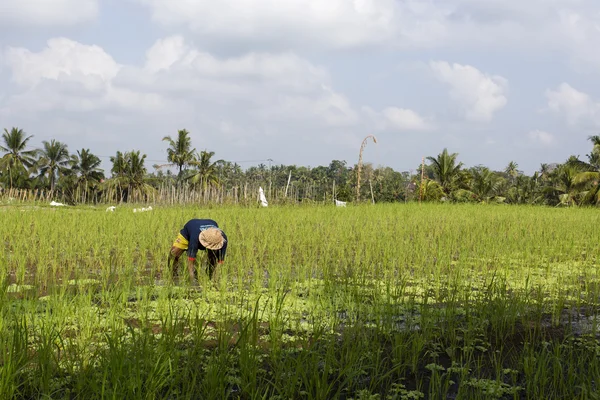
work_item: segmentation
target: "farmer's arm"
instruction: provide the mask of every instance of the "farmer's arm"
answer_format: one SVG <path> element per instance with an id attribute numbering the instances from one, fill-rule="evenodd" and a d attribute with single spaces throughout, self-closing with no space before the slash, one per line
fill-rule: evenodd
<path id="1" fill-rule="evenodd" d="M 223 261 L 219 259 L 220 250 L 207 250 L 208 270 L 209 279 L 211 279 L 214 283 L 218 282 L 218 272 L 219 268 L 216 266 L 223 263 Z"/>
<path id="2" fill-rule="evenodd" d="M 218 264 L 223 264 L 224 261 L 221 256 L 221 250 L 207 250 L 207 256 L 209 265 L 213 266 L 213 267 L 217 265 Z"/>
<path id="3" fill-rule="evenodd" d="M 188 259 L 187 264 L 190 281 L 191 282 L 193 283 L 196 279 L 195 268 L 195 259 L 189 258 Z"/>
<path id="4" fill-rule="evenodd" d="M 199 247 L 199 243 L 198 239 L 190 237 L 188 248 L 188 259 L 187 263 L 189 276 L 192 283 L 195 279 L 195 263 Z"/>

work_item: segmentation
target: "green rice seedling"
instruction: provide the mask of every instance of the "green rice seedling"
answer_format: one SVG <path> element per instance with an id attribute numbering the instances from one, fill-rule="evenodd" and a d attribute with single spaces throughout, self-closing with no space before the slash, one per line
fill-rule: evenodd
<path id="1" fill-rule="evenodd" d="M 17 205 L 4 211 L 0 234 L 5 255 L 0 262 L 0 355 L 0 395 L 4 398 L 51 397 L 56 398 L 327 398 L 443 398 L 454 395 L 463 398 L 594 398 L 599 367 L 597 321 L 600 297 L 597 228 L 600 217 L 594 210 L 439 204 L 399 204 L 338 208 L 326 206 L 251 208 L 231 206 L 206 209 L 157 207 L 150 213 L 133 213 L 125 206 L 114 214 L 87 208 L 21 210 Z M 210 217 L 220 222 L 231 241 L 219 282 L 211 282 L 201 269 L 199 288 L 169 279 L 165 256 L 181 224 L 191 217 Z"/>

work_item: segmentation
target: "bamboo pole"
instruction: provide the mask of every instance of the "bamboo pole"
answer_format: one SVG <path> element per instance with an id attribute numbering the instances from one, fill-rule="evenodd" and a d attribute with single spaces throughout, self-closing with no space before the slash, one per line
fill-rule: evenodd
<path id="1" fill-rule="evenodd" d="M 356 198 L 356 202 L 359 203 L 360 201 L 360 187 L 361 173 L 363 161 L 363 152 L 366 146 L 368 139 L 371 138 L 376 145 L 377 141 L 377 138 L 373 135 L 367 135 L 369 136 L 365 137 L 361 145 L 359 153 L 359 160 L 357 166 L 357 181 Z"/>

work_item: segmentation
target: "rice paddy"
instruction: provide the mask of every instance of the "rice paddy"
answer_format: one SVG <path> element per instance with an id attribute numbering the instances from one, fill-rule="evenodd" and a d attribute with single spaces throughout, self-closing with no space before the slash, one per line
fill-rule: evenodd
<path id="1" fill-rule="evenodd" d="M 105 207 L 67 207 L 55 209 L 22 205 L 0 207 L 0 398 L 5 399 L 396 399 L 600 399 L 600 329 L 598 322 L 600 296 L 599 239 L 600 214 L 594 209 L 566 209 L 475 205 L 411 204 L 337 207 L 323 206 L 256 208 L 228 207 L 204 208 L 154 208 L 151 212 L 133 213 L 133 208 L 117 207 L 116 212 L 105 212 Z M 166 268 L 168 251 L 178 231 L 189 218 L 215 218 L 231 241 L 217 281 L 212 282 L 201 272 L 198 286 L 190 285 L 184 277 L 173 280 Z"/>

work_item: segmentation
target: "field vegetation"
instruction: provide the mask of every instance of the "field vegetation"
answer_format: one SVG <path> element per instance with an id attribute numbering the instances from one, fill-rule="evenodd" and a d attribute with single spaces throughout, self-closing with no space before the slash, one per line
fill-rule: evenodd
<path id="1" fill-rule="evenodd" d="M 9 200 L 48 203 L 52 200 L 73 205 L 126 203 L 172 205 L 226 204 L 241 205 L 256 204 L 259 187 L 263 188 L 270 204 L 322 203 L 329 204 L 335 200 L 358 203 L 368 201 L 375 203 L 423 201 L 434 202 L 523 204 L 567 207 L 600 205 L 600 135 L 589 136 L 590 152 L 584 156 L 570 155 L 565 161 L 544 163 L 528 176 L 515 161 L 509 161 L 504 169 L 495 170 L 485 165 L 465 166 L 457 154 L 444 149 L 436 155 L 414 160 L 414 170 L 397 171 L 390 167 L 366 162 L 362 165 L 362 154 L 366 141 L 361 146 L 358 165 L 343 160 L 332 160 L 329 164 L 312 167 L 280 164 L 273 159 L 232 161 L 216 158 L 214 151 L 198 151 L 193 147 L 191 133 L 184 129 L 163 138 L 166 145 L 166 159 L 153 164 L 151 172 L 143 150 L 117 151 L 114 156 L 104 157 L 110 159 L 110 170 L 103 171 L 101 158 L 86 148 L 70 153 L 67 144 L 56 140 L 43 141 L 40 148 L 31 147 L 34 137 L 19 127 L 4 130 L 0 138 L 0 200 Z"/>
<path id="2" fill-rule="evenodd" d="M 552 208 L 502 205 L 410 203 L 351 206 L 214 207 L 154 207 L 151 212 L 135 213 L 126 205 L 105 213 L 105 207 L 82 206 L 54 208 L 23 204 L 0 207 L 0 399 L 223 399 L 599 399 L 600 351 L 598 319 L 600 290 L 598 229 L 600 218 L 596 208 Z M 166 270 L 167 253 L 177 232 L 192 217 L 215 218 L 230 238 L 228 256 L 216 283 L 201 275 L 199 288 L 184 279 L 172 280 Z"/>

